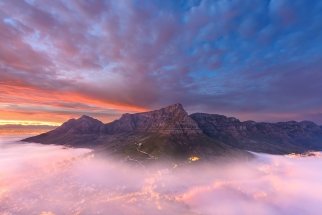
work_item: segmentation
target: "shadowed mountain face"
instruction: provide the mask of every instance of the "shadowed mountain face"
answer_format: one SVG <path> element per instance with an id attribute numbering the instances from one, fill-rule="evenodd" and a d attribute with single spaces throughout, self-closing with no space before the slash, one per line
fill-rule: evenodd
<path id="1" fill-rule="evenodd" d="M 77 119 L 78 120 L 74 119 L 69 120 L 66 122 L 61 126 L 54 130 L 53 129 L 53 133 L 59 134 L 63 133 L 72 134 L 100 134 L 103 129 L 104 124 L 98 120 L 85 115 Z"/>
<path id="2" fill-rule="evenodd" d="M 307 121 L 297 122 L 293 121 L 274 123 L 258 123 L 251 121 L 240 122 L 238 119 L 215 114 L 197 113 L 190 115 L 193 120 L 194 119 L 205 134 L 210 137 L 236 148 L 258 152 L 274 154 L 301 153 L 310 150 L 322 150 L 322 131 L 321 127 L 312 122 Z"/>
<path id="3" fill-rule="evenodd" d="M 126 132 L 146 132 L 150 133 L 171 134 L 191 135 L 202 134 L 202 130 L 200 129 L 195 121 L 189 117 L 187 113 L 183 108 L 181 104 L 176 104 L 171 106 L 154 111 L 147 112 L 135 114 L 124 114 L 120 119 L 108 124 L 106 124 L 105 129 L 106 133 L 112 134 Z"/>
<path id="4" fill-rule="evenodd" d="M 237 119 L 214 114 L 197 113 L 189 116 L 180 103 L 162 109 L 148 112 L 133 114 L 124 114 L 121 118 L 110 123 L 104 124 L 97 120 L 87 116 L 83 116 L 78 119 L 72 119 L 66 122 L 61 126 L 49 132 L 33 137 L 28 138 L 22 141 L 49 144 L 58 144 L 76 147 L 87 147 L 95 149 L 96 152 L 112 154 L 125 156 L 127 159 L 134 160 L 157 159 L 163 158 L 172 159 L 187 159 L 193 156 L 203 159 L 224 158 L 232 159 L 241 158 L 248 158 L 252 156 L 246 150 L 275 154 L 280 154 L 304 152 L 310 150 L 322 150 L 322 128 L 311 122 L 260 123 L 251 121 L 241 122 Z"/>

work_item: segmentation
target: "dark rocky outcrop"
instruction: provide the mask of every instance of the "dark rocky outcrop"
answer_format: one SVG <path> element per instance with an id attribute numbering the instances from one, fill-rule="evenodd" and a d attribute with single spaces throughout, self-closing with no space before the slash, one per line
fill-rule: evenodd
<path id="1" fill-rule="evenodd" d="M 110 123 L 104 124 L 100 121 L 87 116 L 83 116 L 78 119 L 72 119 L 66 122 L 61 126 L 49 132 L 22 140 L 28 142 L 34 142 L 46 144 L 58 144 L 76 147 L 90 147 L 101 152 L 123 155 L 131 159 L 181 158 L 186 159 L 192 156 L 197 156 L 203 159 L 210 159 L 219 157 L 232 158 L 247 158 L 251 157 L 248 151 L 276 154 L 301 153 L 311 150 L 322 150 L 322 128 L 314 123 L 309 121 L 297 122 L 293 121 L 289 122 L 273 123 L 257 123 L 253 121 L 248 121 L 242 122 L 235 118 L 215 114 L 197 113 L 188 115 L 180 103 L 158 110 L 134 114 L 124 114 L 121 118 Z"/>
<path id="2" fill-rule="evenodd" d="M 170 159 L 187 159 L 192 156 L 196 156 L 203 159 L 226 158 L 232 159 L 247 158 L 252 157 L 249 153 L 232 147 L 215 140 L 205 135 L 198 125 L 187 113 L 184 109 L 181 104 L 175 104 L 162 109 L 148 112 L 133 114 L 124 114 L 121 118 L 110 123 L 104 124 L 97 120 L 87 116 L 83 116 L 78 119 L 72 119 L 66 122 L 61 126 L 54 130 L 40 135 L 28 138 L 22 141 L 49 144 L 58 144 L 75 147 L 89 147 L 101 152 L 122 155 L 131 159 L 136 159 L 140 160 L 165 158 Z"/>
<path id="3" fill-rule="evenodd" d="M 146 132 L 151 133 L 174 134 L 184 134 L 188 135 L 197 134 L 202 134 L 202 132 L 195 121 L 188 116 L 187 112 L 183 108 L 181 104 L 175 104 L 168 107 L 153 111 L 141 113 L 133 114 L 124 114 L 120 119 L 115 121 L 111 123 L 106 124 L 105 129 L 106 133 L 112 134 L 126 132 Z"/>
<path id="4" fill-rule="evenodd" d="M 190 115 L 193 120 L 195 120 L 206 135 L 217 140 L 236 148 L 258 152 L 261 152 L 275 154 L 300 153 L 310 150 L 322 150 L 322 131 L 321 127 L 312 122 L 307 121 L 297 122 L 293 121 L 274 123 L 269 123 L 249 121 L 242 122 L 235 118 L 214 114 L 197 113 Z"/>
<path id="5" fill-rule="evenodd" d="M 98 144 L 97 141 L 98 137 L 104 132 L 104 124 L 98 120 L 88 116 L 84 115 L 78 119 L 71 119 L 67 121 L 60 126 L 53 130 L 36 136 L 24 139 L 23 141 L 28 142 L 33 142 L 47 144 L 54 144 L 75 146 L 79 147 L 83 147 L 94 146 Z"/>

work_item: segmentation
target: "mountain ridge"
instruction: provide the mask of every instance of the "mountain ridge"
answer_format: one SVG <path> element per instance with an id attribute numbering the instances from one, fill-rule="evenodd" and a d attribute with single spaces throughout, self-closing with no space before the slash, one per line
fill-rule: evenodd
<path id="1" fill-rule="evenodd" d="M 85 115 L 77 119 L 71 119 L 64 123 L 59 127 L 51 131 L 32 137 L 24 139 L 25 142 L 34 142 L 46 144 L 57 144 L 75 147 L 88 147 L 118 154 L 143 159 L 166 157 L 180 157 L 186 159 L 190 156 L 197 155 L 204 158 L 225 157 L 250 157 L 249 151 L 276 154 L 300 153 L 312 150 L 322 150 L 322 127 L 310 121 L 296 122 L 295 121 L 274 123 L 268 123 L 249 121 L 242 122 L 236 118 L 215 114 L 200 113 L 188 114 L 181 104 L 175 104 L 158 110 L 132 114 L 125 113 L 118 119 L 112 122 L 105 124 L 98 120 Z"/>
<path id="2" fill-rule="evenodd" d="M 111 133 L 116 132 L 130 132 L 134 131 L 145 132 L 159 132 L 167 134 L 174 133 L 192 133 L 201 134 L 202 132 L 195 121 L 191 119 L 181 104 L 176 104 L 157 110 L 139 113 L 133 114 L 129 114 L 127 113 L 122 115 L 121 118 L 110 123 L 105 124 L 106 126 L 106 131 Z"/>
<path id="3" fill-rule="evenodd" d="M 296 121 L 279 122 L 275 123 L 247 121 L 241 121 L 233 117 L 228 117 L 216 114 L 195 113 L 190 115 L 198 124 L 206 135 L 223 142 L 234 147 L 245 150 L 274 154 L 301 153 L 310 150 L 322 150 L 322 131 L 321 127 L 313 122 L 307 121 L 296 122 Z"/>

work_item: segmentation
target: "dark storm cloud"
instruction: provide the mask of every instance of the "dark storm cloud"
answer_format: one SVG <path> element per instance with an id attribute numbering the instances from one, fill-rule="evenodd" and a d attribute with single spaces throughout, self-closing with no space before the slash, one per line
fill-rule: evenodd
<path id="1" fill-rule="evenodd" d="M 0 47 L 0 84 L 8 86 L 24 86 L 41 91 L 52 91 L 60 93 L 72 93 L 107 103 L 154 108 L 171 103 L 181 102 L 191 111 L 196 109 L 213 112 L 232 113 L 239 116 L 246 115 L 258 119 L 260 115 L 275 115 L 282 120 L 288 115 L 295 115 L 301 119 L 321 113 L 322 101 L 319 94 L 322 90 L 321 64 L 322 42 L 322 2 L 315 0 L 270 0 L 165 1 L 125 1 L 0 1 Z M 76 103 L 91 105 L 84 101 L 62 101 L 67 107 Z"/>

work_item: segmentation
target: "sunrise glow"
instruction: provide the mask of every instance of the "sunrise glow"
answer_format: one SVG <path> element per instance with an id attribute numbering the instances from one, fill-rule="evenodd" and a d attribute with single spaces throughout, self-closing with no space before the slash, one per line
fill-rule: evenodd
<path id="1" fill-rule="evenodd" d="M 13 120 L 0 120 L 0 125 L 27 125 L 25 126 L 32 125 L 41 125 L 58 126 L 62 124 L 60 123 L 51 122 L 41 121 L 29 121 Z"/>
<path id="2" fill-rule="evenodd" d="M 309 2 L 302 0 L 295 3 L 289 0 L 239 1 L 145 1 L 141 3 L 134 1 L 77 1 L 65 2 L 21 1 L 0 1 L 0 114 L 0 120 L 21 120 L 25 125 L 29 121 L 44 124 L 59 124 L 69 119 L 83 115 L 89 115 L 106 122 L 116 119 L 124 113 L 132 113 L 144 111 L 179 102 L 183 104 L 189 112 L 200 111 L 230 115 L 245 120 L 269 121 L 310 120 L 317 122 L 322 122 L 320 93 L 321 89 L 321 43 L 319 1 L 313 0 Z M 298 105 L 299 101 L 306 105 Z"/>
<path id="3" fill-rule="evenodd" d="M 322 0 L 0 0 L 0 215 L 233 215 L 322 215 Z"/>

